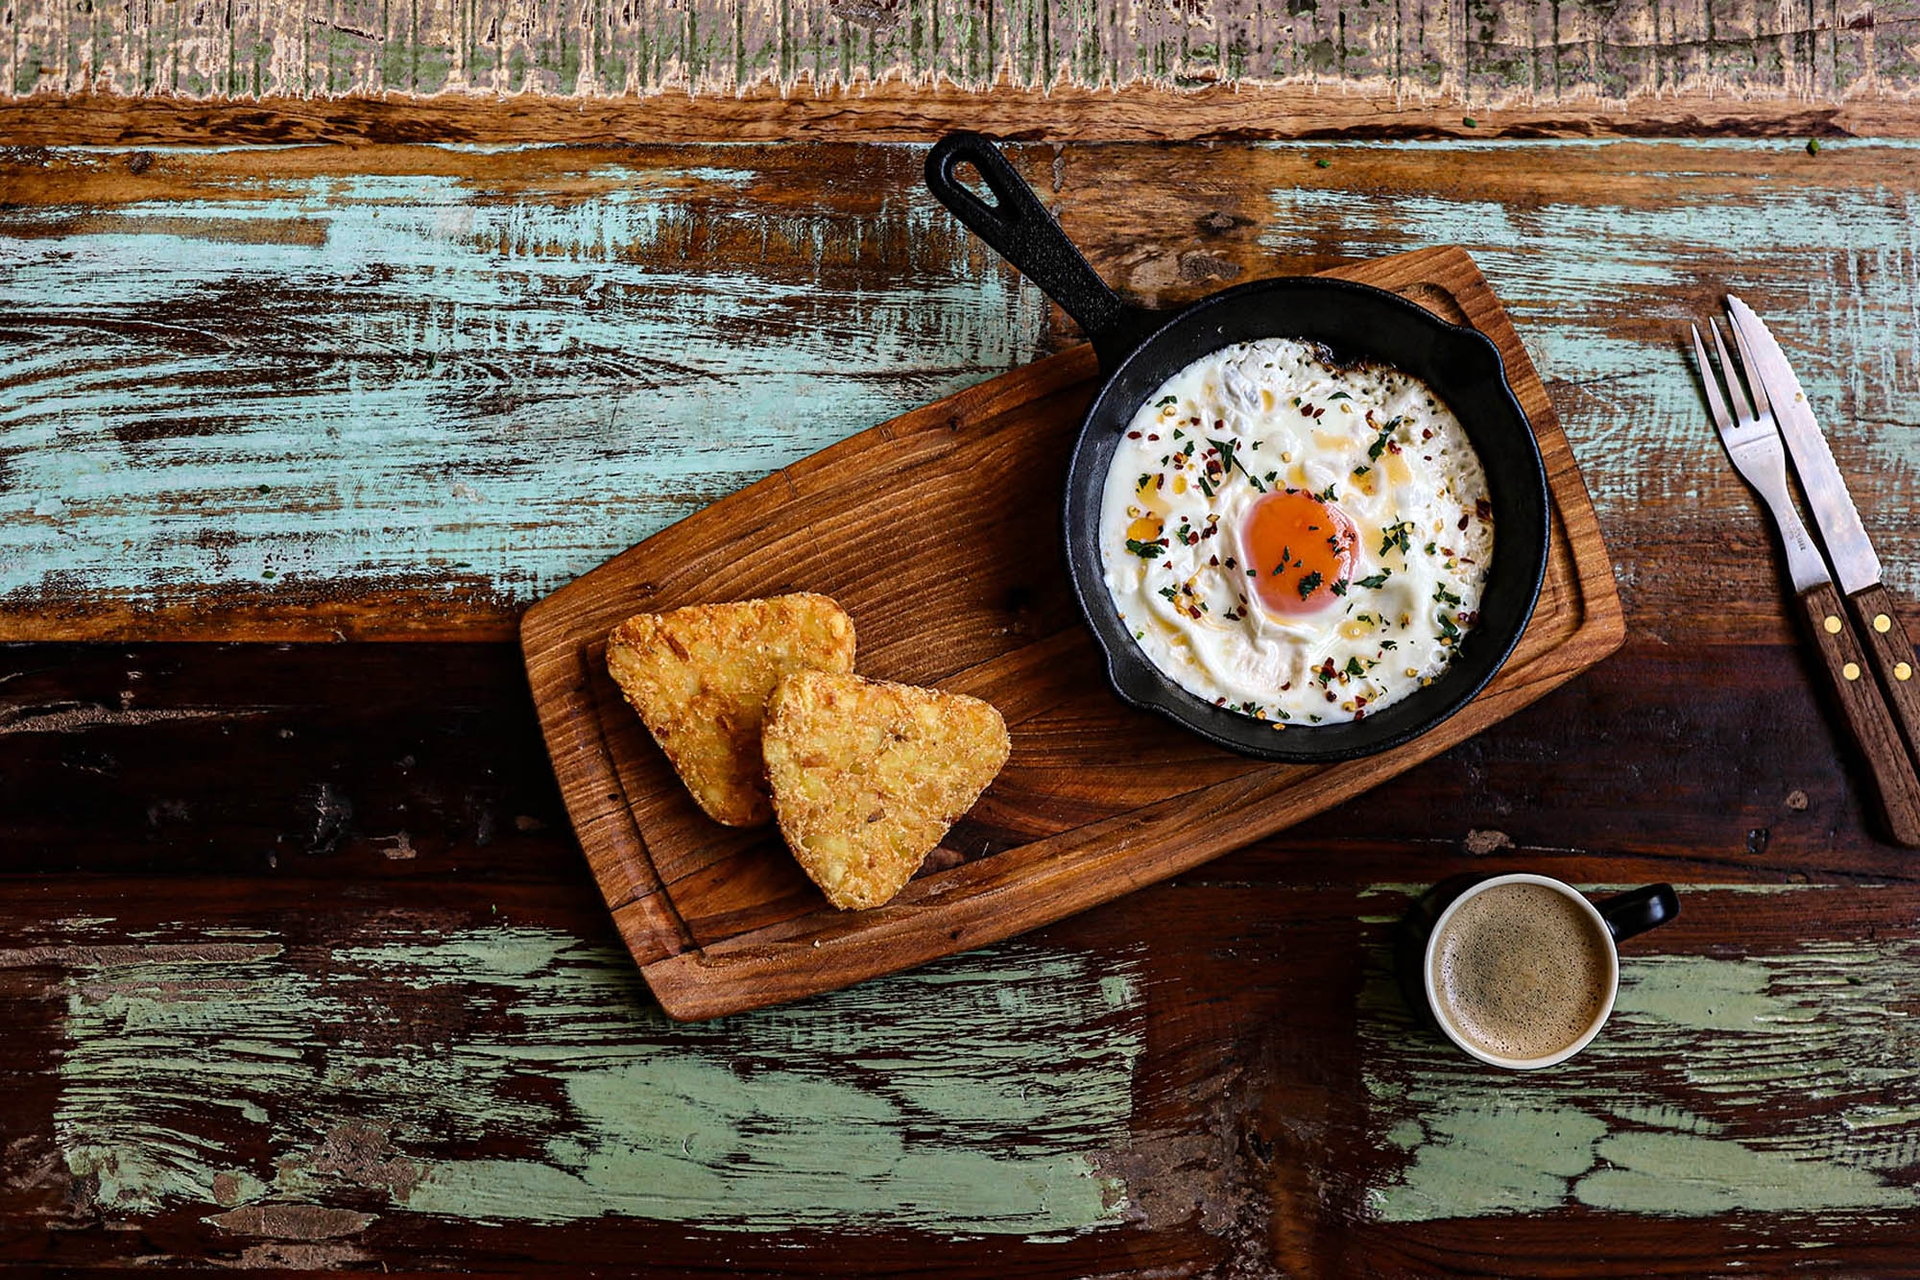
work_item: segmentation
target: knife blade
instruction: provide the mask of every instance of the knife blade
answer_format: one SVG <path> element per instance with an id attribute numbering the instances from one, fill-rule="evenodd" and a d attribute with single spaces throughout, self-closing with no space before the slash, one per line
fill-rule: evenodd
<path id="1" fill-rule="evenodd" d="M 1792 459 L 1835 574 L 1910 758 L 1920 764 L 1920 658 L 1902 621 L 1894 595 L 1881 583 L 1883 572 L 1840 473 L 1799 382 L 1772 334 L 1751 308 L 1729 294 L 1728 311 L 1749 361 L 1749 375 L 1758 377 Z"/>
<path id="2" fill-rule="evenodd" d="M 1843 594 L 1851 595 L 1882 581 L 1882 568 L 1826 440 L 1813 415 L 1808 399 L 1773 335 L 1752 309 L 1731 294 L 1726 299 L 1730 314 L 1752 353 L 1754 370 L 1761 379 Z"/>

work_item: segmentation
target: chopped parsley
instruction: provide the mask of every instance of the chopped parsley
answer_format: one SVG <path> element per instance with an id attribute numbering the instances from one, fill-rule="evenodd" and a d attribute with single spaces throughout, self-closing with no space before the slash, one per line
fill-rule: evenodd
<path id="1" fill-rule="evenodd" d="M 1177 597 L 1178 593 L 1174 587 L 1168 586 L 1159 589 L 1159 594 L 1170 602 L 1174 601 Z"/>
<path id="2" fill-rule="evenodd" d="M 1177 403 L 1177 397 L 1171 394 L 1161 398 L 1156 404 L 1156 407 L 1163 408 Z"/>
<path id="3" fill-rule="evenodd" d="M 1163 538 L 1150 541 L 1127 539 L 1126 549 L 1131 553 L 1141 558 L 1150 560 L 1156 558 L 1168 549 L 1166 540 Z"/>
<path id="4" fill-rule="evenodd" d="M 1347 675 L 1353 677 L 1359 677 L 1364 675 L 1364 671 L 1357 656 L 1350 658 L 1344 670 Z"/>
<path id="5" fill-rule="evenodd" d="M 1392 436 L 1402 422 L 1402 417 L 1396 416 L 1383 426 L 1378 437 L 1369 447 L 1368 454 L 1370 460 L 1377 460 L 1386 449 Z"/>
<path id="6" fill-rule="evenodd" d="M 1330 484 L 1323 492 L 1313 495 L 1321 502 L 1326 503 L 1334 501 L 1335 495 L 1335 484 Z"/>
<path id="7" fill-rule="evenodd" d="M 1390 569 L 1383 568 L 1379 572 L 1358 580 L 1358 585 L 1372 589 L 1380 589 L 1384 586 L 1391 573 Z"/>
<path id="8" fill-rule="evenodd" d="M 1348 585 L 1346 581 L 1342 579 L 1336 579 L 1332 584 L 1331 589 L 1334 595 L 1344 597 L 1348 591 Z"/>
<path id="9" fill-rule="evenodd" d="M 1441 629 L 1443 639 L 1450 641 L 1457 640 L 1461 633 L 1453 618 L 1447 614 L 1441 613 L 1436 615 Z"/>
<path id="10" fill-rule="evenodd" d="M 1319 571 L 1312 571 L 1302 576 L 1297 585 L 1299 595 L 1303 600 L 1309 597 L 1321 584 L 1323 577 Z"/>
<path id="11" fill-rule="evenodd" d="M 1402 520 L 1383 529 L 1383 539 L 1379 554 L 1383 555 L 1397 547 L 1403 555 L 1409 553 L 1411 548 L 1411 536 L 1414 526 L 1412 521 Z"/>
<path id="12" fill-rule="evenodd" d="M 1436 603 L 1450 604 L 1457 606 L 1462 603 L 1461 597 L 1449 591 L 1444 584 L 1437 584 L 1433 598 Z"/>

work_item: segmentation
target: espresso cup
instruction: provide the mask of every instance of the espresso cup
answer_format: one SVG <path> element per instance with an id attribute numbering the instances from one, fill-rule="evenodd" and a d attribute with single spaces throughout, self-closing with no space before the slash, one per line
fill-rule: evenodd
<path id="1" fill-rule="evenodd" d="M 1654 884 L 1594 903 L 1565 882 L 1537 874 L 1517 873 L 1442 882 L 1418 902 L 1403 922 L 1400 943 L 1401 976 L 1411 1003 L 1424 1008 L 1444 1035 L 1468 1054 L 1491 1065 L 1511 1069 L 1539 1069 L 1565 1061 L 1589 1044 L 1611 1014 L 1620 982 L 1617 943 L 1677 917 L 1680 905 L 1671 884 Z"/>

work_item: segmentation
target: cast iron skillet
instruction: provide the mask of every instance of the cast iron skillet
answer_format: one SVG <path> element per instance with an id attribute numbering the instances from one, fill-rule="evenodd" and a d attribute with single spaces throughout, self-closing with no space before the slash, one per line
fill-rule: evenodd
<path id="1" fill-rule="evenodd" d="M 1262 759 L 1310 764 L 1349 759 L 1393 748 L 1433 728 L 1464 706 L 1495 674 L 1521 636 L 1540 592 L 1548 550 L 1548 497 L 1544 467 L 1530 427 L 1504 376 L 1500 353 L 1492 341 L 1384 290 L 1348 281 L 1303 277 L 1264 279 L 1224 290 L 1176 312 L 1152 312 L 1125 303 L 1104 284 L 990 140 L 974 132 L 949 134 L 933 147 L 926 164 L 926 185 L 961 221 L 1063 307 L 1081 325 L 1095 348 L 1103 378 L 1088 409 L 1069 460 L 1064 505 L 1064 541 L 1070 578 L 1083 615 L 1105 657 L 1110 683 L 1126 703 L 1162 714 L 1221 747 Z M 1495 526 L 1495 553 L 1478 618 L 1447 671 L 1430 685 L 1365 720 L 1323 727 L 1292 722 L 1284 731 L 1226 710 L 1183 689 L 1152 665 L 1121 621 L 1106 588 L 1097 536 L 1105 479 L 1116 447 L 1137 409 L 1166 379 L 1202 355 L 1227 345 L 1267 337 L 1289 337 L 1323 343 L 1341 360 L 1385 362 L 1423 379 L 1459 417 L 1487 473 Z M 975 167 L 995 200 L 991 205 L 955 178 L 961 163 Z"/>

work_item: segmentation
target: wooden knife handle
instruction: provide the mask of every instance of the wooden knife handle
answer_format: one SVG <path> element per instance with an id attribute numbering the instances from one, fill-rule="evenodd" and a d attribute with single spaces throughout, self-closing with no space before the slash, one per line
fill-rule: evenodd
<path id="1" fill-rule="evenodd" d="M 1882 584 L 1874 584 L 1848 597 L 1848 603 L 1894 717 L 1911 756 L 1920 763 L 1920 661 L 1916 660 L 1915 645 L 1902 623 L 1894 597 Z"/>
<path id="2" fill-rule="evenodd" d="M 1899 845 L 1920 848 L 1920 779 L 1880 686 L 1867 666 L 1868 658 L 1846 617 L 1841 597 L 1832 583 L 1823 583 L 1802 593 L 1799 598 L 1810 626 L 1812 638 L 1835 697 L 1875 781 L 1889 833 Z"/>

